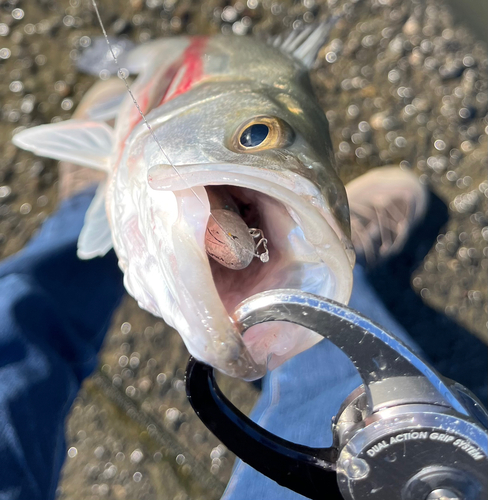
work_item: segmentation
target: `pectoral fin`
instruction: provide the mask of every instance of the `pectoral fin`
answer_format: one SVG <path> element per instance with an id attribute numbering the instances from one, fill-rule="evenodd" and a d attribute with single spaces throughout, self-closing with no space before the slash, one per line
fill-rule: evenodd
<path id="1" fill-rule="evenodd" d="M 31 151 L 37 155 L 47 157 L 58 160 L 71 162 L 79 165 L 105 171 L 109 169 L 109 158 L 112 152 L 113 140 L 113 129 L 104 123 L 81 120 L 70 120 L 63 122 L 39 126 L 21 131 L 12 138 L 12 142 L 18 147 Z"/>
<path id="2" fill-rule="evenodd" d="M 127 94 L 127 91 L 124 85 L 124 87 L 120 93 L 113 96 L 105 100 L 98 103 L 91 108 L 87 111 L 88 117 L 93 120 L 100 121 L 108 121 L 114 119 L 117 115 L 120 110 L 121 105 L 123 100 Z"/>
<path id="3" fill-rule="evenodd" d="M 126 85 L 120 78 L 114 77 L 107 80 L 100 80 L 93 85 L 84 96 L 73 115 L 73 119 L 79 119 L 102 122 L 103 121 L 107 122 L 116 118 L 119 113 L 124 98 L 128 96 Z"/>
<path id="4" fill-rule="evenodd" d="M 85 222 L 79 237 L 77 254 L 80 259 L 87 260 L 96 257 L 103 257 L 113 246 L 110 226 L 107 218 L 105 206 L 105 196 L 106 186 L 103 182 L 98 188 L 95 196 L 85 216 Z"/>

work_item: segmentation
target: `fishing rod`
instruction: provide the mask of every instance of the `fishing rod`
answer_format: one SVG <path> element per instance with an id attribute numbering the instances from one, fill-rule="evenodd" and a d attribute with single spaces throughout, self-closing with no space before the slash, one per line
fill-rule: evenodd
<path id="1" fill-rule="evenodd" d="M 231 404 L 218 388 L 212 368 L 192 358 L 188 363 L 186 375 L 187 396 L 197 415 L 222 443 L 245 462 L 277 483 L 311 499 L 384 500 L 485 500 L 488 496 L 488 413 L 479 400 L 461 384 L 443 377 L 393 335 L 354 310 L 331 300 L 293 290 L 275 290 L 258 294 L 242 303 L 235 315 L 237 323 L 244 331 L 257 324 L 272 321 L 284 321 L 303 326 L 323 336 L 342 350 L 354 364 L 363 382 L 343 403 L 332 424 L 333 444 L 327 448 L 313 448 L 286 441 L 260 427 Z"/>

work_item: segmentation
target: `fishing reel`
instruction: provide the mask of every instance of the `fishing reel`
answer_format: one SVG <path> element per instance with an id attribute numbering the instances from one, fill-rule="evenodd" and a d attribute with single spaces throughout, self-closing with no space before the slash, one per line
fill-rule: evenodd
<path id="1" fill-rule="evenodd" d="M 351 359 L 364 382 L 345 401 L 332 423 L 334 441 L 330 448 L 313 448 L 289 442 L 270 433 L 250 420 L 228 401 L 217 386 L 212 368 L 191 358 L 187 367 L 186 384 L 188 398 L 199 418 L 222 443 L 244 461 L 279 484 L 311 499 L 386 500 L 485 500 L 488 496 L 488 413 L 474 395 L 462 385 L 444 378 L 425 363 L 404 344 L 379 326 L 348 307 L 311 295 L 289 290 L 276 290 L 255 295 L 241 305 L 234 318 L 244 331 L 257 324 L 270 321 L 286 321 L 311 329 L 335 344 Z"/>

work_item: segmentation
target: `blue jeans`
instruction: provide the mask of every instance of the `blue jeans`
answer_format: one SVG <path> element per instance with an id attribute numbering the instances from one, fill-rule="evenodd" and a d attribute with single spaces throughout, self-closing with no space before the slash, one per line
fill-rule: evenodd
<path id="1" fill-rule="evenodd" d="M 83 379 L 95 369 L 99 350 L 112 315 L 124 292 L 121 275 L 113 251 L 103 258 L 81 261 L 76 256 L 76 242 L 83 223 L 84 215 L 93 195 L 93 191 L 83 193 L 63 203 L 62 208 L 44 224 L 39 234 L 19 253 L 0 263 L 0 436 L 0 499 L 48 500 L 53 498 L 66 450 L 64 435 L 64 421 Z M 263 391 L 252 417 L 269 430 L 291 441 L 314 446 L 325 446 L 331 443 L 330 420 L 346 396 L 361 383 L 351 363 L 341 351 L 326 340 L 291 360 L 265 377 Z M 302 497 L 281 487 L 242 463 L 237 463 L 234 473 L 224 496 L 225 500 L 276 498 L 282 500 Z M 361 268 L 357 266 L 351 305 L 406 341 L 407 335 L 390 316 L 369 285 Z"/>
<path id="2" fill-rule="evenodd" d="M 82 382 L 97 366 L 97 356 L 113 313 L 124 293 L 122 278 L 114 252 L 101 259 L 82 261 L 76 257 L 77 239 L 82 226 L 85 212 L 93 196 L 93 191 L 85 193 L 65 202 L 62 208 L 44 224 L 39 234 L 22 251 L 1 263 L 0 272 L 0 499 L 47 500 L 54 498 L 60 471 L 66 455 L 64 432 L 65 419 Z"/>

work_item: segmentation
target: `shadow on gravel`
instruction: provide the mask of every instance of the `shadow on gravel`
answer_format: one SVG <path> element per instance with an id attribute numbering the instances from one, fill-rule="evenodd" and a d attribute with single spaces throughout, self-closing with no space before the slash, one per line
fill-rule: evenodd
<path id="1" fill-rule="evenodd" d="M 402 253 L 391 259 L 378 269 L 371 272 L 369 278 L 376 291 L 392 314 L 424 351 L 429 361 L 441 374 L 463 384 L 476 394 L 486 406 L 487 403 L 488 375 L 488 347 L 480 340 L 445 315 L 428 307 L 413 290 L 410 283 L 412 273 L 418 268 L 425 256 L 433 245 L 442 227 L 447 223 L 448 217 L 447 208 L 439 198 L 431 193 L 428 215 L 422 224 L 415 230 Z"/>

